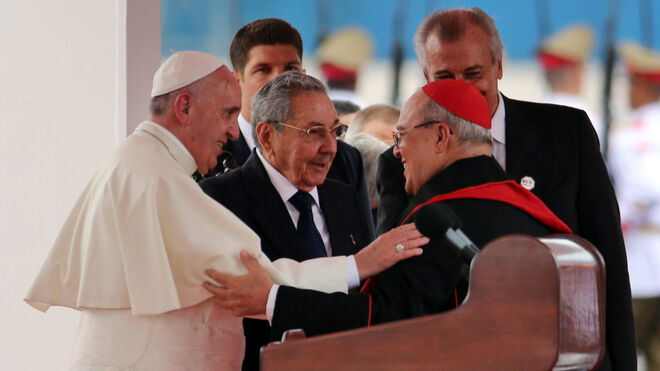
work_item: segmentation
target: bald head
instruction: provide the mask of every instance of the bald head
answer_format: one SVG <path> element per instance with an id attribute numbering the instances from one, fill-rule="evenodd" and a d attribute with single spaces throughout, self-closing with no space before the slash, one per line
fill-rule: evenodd
<path id="1" fill-rule="evenodd" d="M 440 80 L 426 85 L 423 89 L 418 90 L 404 105 L 396 129 L 397 144 L 394 149 L 394 155 L 402 160 L 404 167 L 404 175 L 406 179 L 406 191 L 411 194 L 416 194 L 420 187 L 436 174 L 460 159 L 485 155 L 492 155 L 492 137 L 489 129 L 490 125 L 489 108 L 485 99 L 475 87 L 468 83 L 454 80 Z"/>

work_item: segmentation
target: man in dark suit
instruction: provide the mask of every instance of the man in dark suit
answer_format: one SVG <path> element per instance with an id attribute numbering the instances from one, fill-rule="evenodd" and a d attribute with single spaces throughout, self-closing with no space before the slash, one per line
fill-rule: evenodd
<path id="1" fill-rule="evenodd" d="M 483 246 L 495 238 L 506 234 L 517 233 L 541 236 L 556 232 L 571 232 L 539 199 L 510 179 L 492 157 L 492 139 L 490 131 L 490 114 L 487 102 L 475 87 L 462 81 L 444 80 L 430 83 L 412 96 L 404 105 L 395 135 L 396 150 L 406 165 L 406 178 L 405 189 L 414 196 L 408 208 L 413 216 L 417 206 L 438 200 L 454 209 L 464 223 L 464 229 L 478 245 Z M 337 293 L 325 294 L 315 291 L 273 286 L 275 299 L 273 313 L 267 313 L 272 320 L 274 339 L 287 329 L 302 328 L 307 335 L 315 335 L 430 314 L 454 308 L 465 298 L 468 283 L 460 274 L 463 263 L 445 240 L 433 240 L 421 255 L 397 264 L 376 277 L 377 283 L 367 292 L 344 294 Z M 264 312 L 265 306 L 248 308 L 255 313 L 237 311 L 234 293 L 240 293 L 238 303 L 253 294 L 263 295 L 264 289 L 252 290 L 253 285 L 243 286 L 241 281 L 251 275 L 236 278 L 224 275 L 211 275 L 228 288 L 218 289 L 221 305 L 233 310 L 235 314 L 253 314 Z M 254 274 L 258 286 L 271 287 L 272 283 L 267 276 Z M 546 217 L 546 222 L 531 216 L 534 211 Z M 503 198 L 502 192 L 513 193 L 519 197 Z M 254 265 L 249 271 L 259 270 Z M 473 194 L 464 195 L 466 189 Z"/>
<path id="2" fill-rule="evenodd" d="M 242 91 L 242 108 L 238 119 L 240 132 L 239 138 L 228 142 L 223 148 L 225 153 L 229 151 L 236 166 L 243 165 L 256 145 L 255 140 L 252 135 L 250 121 L 250 108 L 253 97 L 262 86 L 276 76 L 286 71 L 295 71 L 304 72 L 302 65 L 303 46 L 301 37 L 298 31 L 285 20 L 274 18 L 266 18 L 251 22 L 242 27 L 235 35 L 230 46 L 230 56 L 234 72 Z M 351 185 L 356 191 L 360 207 L 370 211 L 370 206 L 362 159 L 358 150 L 340 140 L 337 144 L 337 153 L 328 173 L 328 177 Z M 213 175 L 225 172 L 224 162 L 222 158 L 212 173 Z M 375 238 L 375 229 L 371 215 L 369 215 L 371 237 Z"/>
<path id="3" fill-rule="evenodd" d="M 288 258 L 300 261 L 323 256 L 350 255 L 372 242 L 366 212 L 359 207 L 354 189 L 341 182 L 325 178 L 337 150 L 337 134 L 346 128 L 338 121 L 336 113 L 323 84 L 313 77 L 293 71 L 279 75 L 264 85 L 255 96 L 252 106 L 252 114 L 258 145 L 243 166 L 226 174 L 201 181 L 201 187 L 206 193 L 229 209 L 260 236 L 262 252 L 271 257 Z M 265 321 L 245 319 L 246 352 L 243 369 L 258 369 L 259 349 L 269 341 L 269 324 Z M 393 248 L 400 241 L 397 236 L 396 242 L 389 242 Z M 359 285 L 359 277 L 354 277 L 354 286 Z"/>
<path id="4" fill-rule="evenodd" d="M 416 51 L 427 81 L 446 79 L 464 80 L 475 85 L 487 99 L 491 111 L 495 158 L 511 177 L 535 194 L 578 235 L 587 239 L 599 249 L 607 266 L 606 313 L 606 352 L 600 370 L 635 370 L 636 357 L 629 282 L 625 250 L 621 232 L 618 205 L 599 148 L 597 136 L 584 111 L 561 106 L 531 103 L 507 98 L 498 91 L 497 84 L 502 75 L 502 44 L 493 20 L 478 7 L 465 10 L 448 10 L 434 12 L 422 21 L 414 38 Z M 382 206 L 378 216 L 378 231 L 382 233 L 395 225 L 401 218 L 409 197 L 404 190 L 403 167 L 389 149 L 380 157 L 378 181 Z"/>

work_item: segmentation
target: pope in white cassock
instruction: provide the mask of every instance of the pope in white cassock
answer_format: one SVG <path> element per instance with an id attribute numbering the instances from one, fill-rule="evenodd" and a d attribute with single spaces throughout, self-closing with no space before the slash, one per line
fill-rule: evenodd
<path id="1" fill-rule="evenodd" d="M 276 283 L 330 292 L 341 291 L 405 258 L 422 253 L 417 247 L 426 242 L 416 231 L 395 230 L 383 236 L 354 256 L 314 259 L 299 263 L 285 258 L 272 262 L 261 252 L 259 238 L 232 213 L 203 193 L 191 176 L 197 169 L 202 174 L 213 168 L 224 143 L 238 137 L 237 115 L 240 111 L 241 95 L 238 83 L 221 60 L 204 52 L 175 52 L 156 72 L 152 89 L 151 120 L 145 121 L 114 151 L 86 187 L 67 219 L 25 300 L 42 312 L 55 304 L 81 310 L 81 318 L 71 364 L 71 369 L 88 370 L 126 369 L 155 370 L 188 369 L 239 369 L 243 358 L 244 340 L 240 318 L 219 307 L 201 284 L 209 278 L 202 273 L 208 268 L 236 276 L 247 273 L 239 254 L 244 249 L 264 267 Z M 407 248 L 399 253 L 393 247 L 402 242 Z"/>

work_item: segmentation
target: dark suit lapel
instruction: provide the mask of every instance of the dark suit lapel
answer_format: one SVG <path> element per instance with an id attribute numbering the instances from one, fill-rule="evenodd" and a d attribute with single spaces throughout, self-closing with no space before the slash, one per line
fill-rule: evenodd
<path id="1" fill-rule="evenodd" d="M 355 226 L 350 225 L 354 218 L 350 218 L 345 215 L 346 209 L 343 205 L 344 201 L 336 198 L 324 183 L 317 187 L 319 194 L 320 207 L 324 216 L 325 222 L 329 232 L 332 251 L 332 256 L 347 255 L 353 254 L 358 251 L 358 246 L 354 243 L 358 242 L 357 236 L 352 236 L 352 232 Z"/>
<path id="2" fill-rule="evenodd" d="M 535 122 L 528 122 L 529 118 L 524 115 L 520 107 L 521 102 L 504 97 L 505 109 L 506 151 L 506 172 L 518 182 L 523 177 L 529 175 L 527 172 L 540 166 L 547 161 L 543 157 L 547 155 L 542 149 L 544 148 L 542 134 L 543 130 L 534 130 L 537 126 L 543 124 L 536 121 L 545 120 L 543 117 L 534 118 Z"/>
<path id="3" fill-rule="evenodd" d="M 264 251 L 273 259 L 287 257 L 297 260 L 302 260 L 304 256 L 304 248 L 282 199 L 270 181 L 264 168 L 254 150 L 240 170 L 243 175 L 243 186 L 246 194 L 251 201 L 249 212 L 259 228 L 257 232 L 263 241 L 261 246 L 267 246 L 270 251 Z"/>
<path id="4" fill-rule="evenodd" d="M 552 125 L 552 122 L 538 114 L 525 116 L 522 105 L 530 105 L 531 103 L 516 101 L 504 97 L 506 129 L 506 173 L 520 184 L 522 178 L 527 177 L 534 181 L 534 187 L 531 191 L 540 197 L 545 190 L 552 187 L 557 177 L 556 161 L 552 158 L 553 152 L 547 148 L 543 137 L 545 131 L 538 128 L 542 125 Z M 530 106 L 525 108 L 526 111 L 534 108 Z M 531 123 L 528 117 L 535 117 Z"/>
<path id="5" fill-rule="evenodd" d="M 524 155 L 526 150 L 524 135 L 525 125 L 525 119 L 513 101 L 503 96 L 503 101 L 505 109 L 505 139 L 506 143 L 505 147 L 506 157 L 506 172 L 518 182 L 519 182 L 522 176 Z"/>

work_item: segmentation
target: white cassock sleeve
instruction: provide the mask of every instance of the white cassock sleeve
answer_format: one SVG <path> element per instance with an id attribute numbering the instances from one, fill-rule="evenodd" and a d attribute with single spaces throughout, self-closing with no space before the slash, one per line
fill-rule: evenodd
<path id="1" fill-rule="evenodd" d="M 259 237 L 227 209 L 206 195 L 184 170 L 148 138 L 132 135 L 117 149 L 106 166 L 92 179 L 72 210 L 25 300 L 39 310 L 45 311 L 52 305 L 80 308 L 131 309 L 134 314 L 157 314 L 194 305 L 212 296 L 201 285 L 207 278 L 203 272 L 208 268 L 236 276 L 248 273 L 239 256 L 240 250 L 248 250 L 269 273 L 276 283 L 328 292 L 347 291 L 347 257 L 335 257 L 309 260 L 301 263 L 283 258 L 272 263 L 261 251 Z"/>

